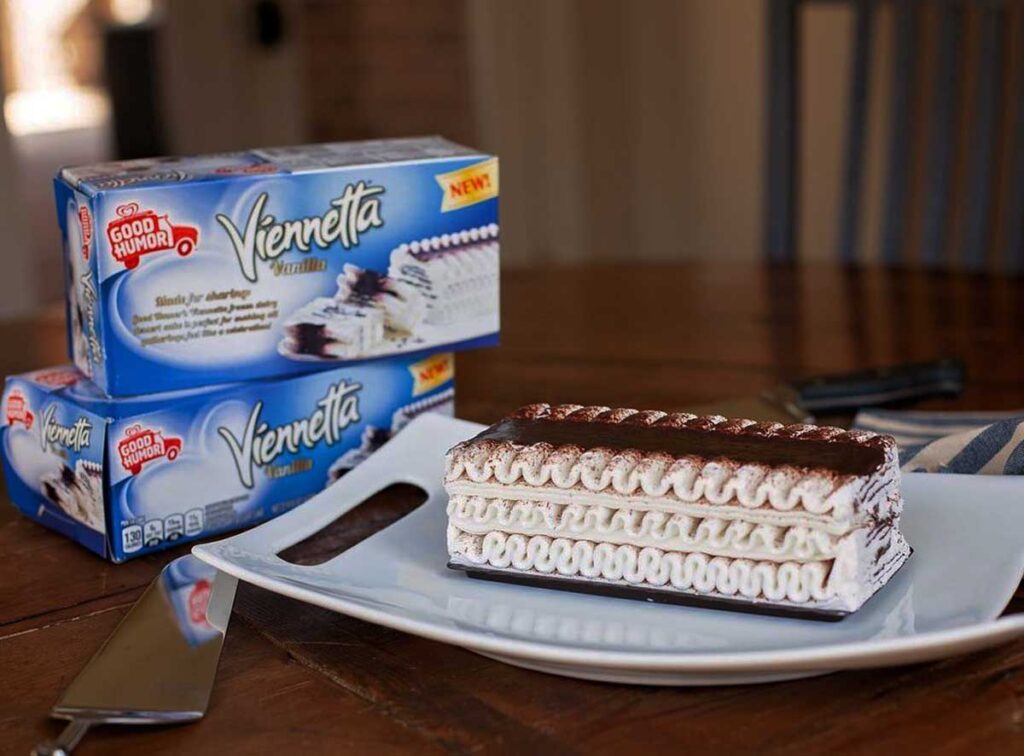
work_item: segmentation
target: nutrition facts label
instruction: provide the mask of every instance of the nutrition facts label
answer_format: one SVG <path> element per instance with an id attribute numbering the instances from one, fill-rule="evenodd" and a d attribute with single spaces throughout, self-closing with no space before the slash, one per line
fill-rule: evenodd
<path id="1" fill-rule="evenodd" d="M 164 532 L 166 540 L 172 541 L 176 540 L 182 536 L 184 532 L 184 518 L 182 514 L 168 516 L 164 521 Z"/>
<path id="2" fill-rule="evenodd" d="M 122 549 L 124 553 L 128 554 L 136 552 L 142 548 L 143 544 L 143 530 L 141 526 L 137 525 L 130 525 L 122 528 Z"/>
<path id="3" fill-rule="evenodd" d="M 126 524 L 121 530 L 122 551 L 126 554 L 135 553 L 143 547 L 153 548 L 164 542 L 177 540 L 184 536 L 195 537 L 205 530 L 206 514 L 203 508 L 196 508 L 183 513 L 175 513 L 161 519 L 155 518 Z"/>

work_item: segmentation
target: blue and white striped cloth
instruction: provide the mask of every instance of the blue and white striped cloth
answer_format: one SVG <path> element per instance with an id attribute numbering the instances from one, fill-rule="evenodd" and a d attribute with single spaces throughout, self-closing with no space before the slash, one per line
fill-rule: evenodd
<path id="1" fill-rule="evenodd" d="M 983 413 L 864 410 L 857 414 L 853 427 L 894 436 L 899 447 L 901 467 L 906 472 L 924 472 L 1011 475 L 1024 474 L 1024 412 Z"/>

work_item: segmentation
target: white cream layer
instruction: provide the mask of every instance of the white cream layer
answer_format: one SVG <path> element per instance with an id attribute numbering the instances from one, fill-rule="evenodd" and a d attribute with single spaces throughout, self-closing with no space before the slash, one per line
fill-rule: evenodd
<path id="1" fill-rule="evenodd" d="M 553 498 L 555 491 L 615 495 L 641 501 L 670 500 L 685 504 L 704 501 L 717 505 L 731 505 L 744 510 L 768 509 L 849 521 L 861 513 L 880 518 L 899 513 L 891 508 L 898 504 L 899 470 L 894 456 L 890 454 L 878 471 L 868 476 L 836 475 L 785 467 L 772 469 L 763 465 L 710 461 L 695 457 L 645 456 L 630 451 L 616 452 L 602 448 L 583 451 L 574 446 L 554 447 L 548 444 L 520 445 L 510 442 L 455 446 L 446 457 L 446 488 L 451 492 L 486 495 L 486 490 L 505 489 L 507 498 L 530 498 L 524 491 L 543 488 L 544 494 L 534 494 L 533 498 Z"/>
<path id="2" fill-rule="evenodd" d="M 697 551 L 716 556 L 776 561 L 815 561 L 834 558 L 841 535 L 833 535 L 819 528 L 797 525 L 783 527 L 741 520 L 716 517 L 697 517 L 685 514 L 632 507 L 589 506 L 578 504 L 559 504 L 457 495 L 450 498 L 448 508 L 449 522 L 463 532 L 481 535 L 497 530 L 509 533 L 569 538 L 687 552 Z"/>
<path id="3" fill-rule="evenodd" d="M 782 511 L 769 507 L 749 508 L 734 499 L 720 505 L 706 499 L 684 501 L 670 497 L 649 496 L 642 493 L 628 497 L 610 490 L 594 492 L 581 488 L 562 489 L 553 486 L 535 487 L 519 485 L 504 486 L 493 483 L 478 484 L 465 479 L 445 483 L 445 487 L 450 497 L 477 497 L 515 501 L 537 501 L 558 505 L 603 506 L 615 509 L 630 508 L 684 515 L 700 519 L 713 517 L 724 520 L 739 520 L 756 525 L 767 525 L 779 527 L 801 527 L 817 529 L 832 535 L 840 535 L 870 520 L 865 510 L 847 510 L 845 518 L 839 518 L 837 512 L 811 513 L 803 509 Z"/>
<path id="4" fill-rule="evenodd" d="M 909 548 L 896 528 L 887 529 L 881 537 L 862 529 L 845 539 L 835 559 L 804 563 L 759 561 L 672 551 L 602 542 L 492 531 L 484 535 L 467 533 L 449 524 L 447 535 L 449 553 L 453 562 L 515 573 L 532 573 L 589 581 L 603 581 L 704 595 L 853 611 L 865 602 L 909 556 Z"/>
<path id="5" fill-rule="evenodd" d="M 483 316 L 496 310 L 498 303 L 499 248 L 497 224 L 476 228 L 401 245 L 391 253 L 388 277 L 419 291 L 425 299 L 427 310 L 425 319 L 428 324 L 439 326 Z"/>

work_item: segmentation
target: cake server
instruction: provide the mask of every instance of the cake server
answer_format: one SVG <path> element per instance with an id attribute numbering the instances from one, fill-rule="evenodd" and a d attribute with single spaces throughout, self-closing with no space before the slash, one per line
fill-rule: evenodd
<path id="1" fill-rule="evenodd" d="M 52 717 L 71 720 L 57 739 L 35 747 L 34 755 L 69 754 L 90 727 L 100 724 L 166 724 L 190 722 L 202 718 L 206 711 L 234 599 L 237 580 L 188 555 L 170 562 L 125 616 L 110 637 L 69 686 L 51 712 Z"/>
<path id="2" fill-rule="evenodd" d="M 927 398 L 946 396 L 955 397 L 962 391 L 965 375 L 964 362 L 956 359 L 941 359 L 800 380 L 767 389 L 756 395 L 711 402 L 686 409 L 697 414 L 713 414 L 787 423 L 814 421 L 814 413 L 846 412 L 863 407 L 874 407 L 904 403 Z"/>

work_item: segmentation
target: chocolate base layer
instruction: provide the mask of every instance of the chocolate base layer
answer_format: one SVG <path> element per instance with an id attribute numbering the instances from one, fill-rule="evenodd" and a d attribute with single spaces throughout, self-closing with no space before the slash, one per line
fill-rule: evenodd
<path id="1" fill-rule="evenodd" d="M 325 348 L 336 341 L 325 334 L 325 329 L 322 325 L 307 323 L 300 323 L 288 326 L 288 333 L 292 340 L 293 348 L 296 353 L 313 355 L 323 357 L 330 357 Z"/>
<path id="2" fill-rule="evenodd" d="M 805 608 L 740 599 L 690 594 L 675 591 L 620 585 L 612 583 L 490 569 L 450 562 L 448 568 L 464 572 L 471 578 L 496 582 L 589 594 L 593 595 L 675 605 L 689 606 L 751 614 L 827 622 L 838 622 L 854 612 L 825 609 L 814 607 Z"/>

